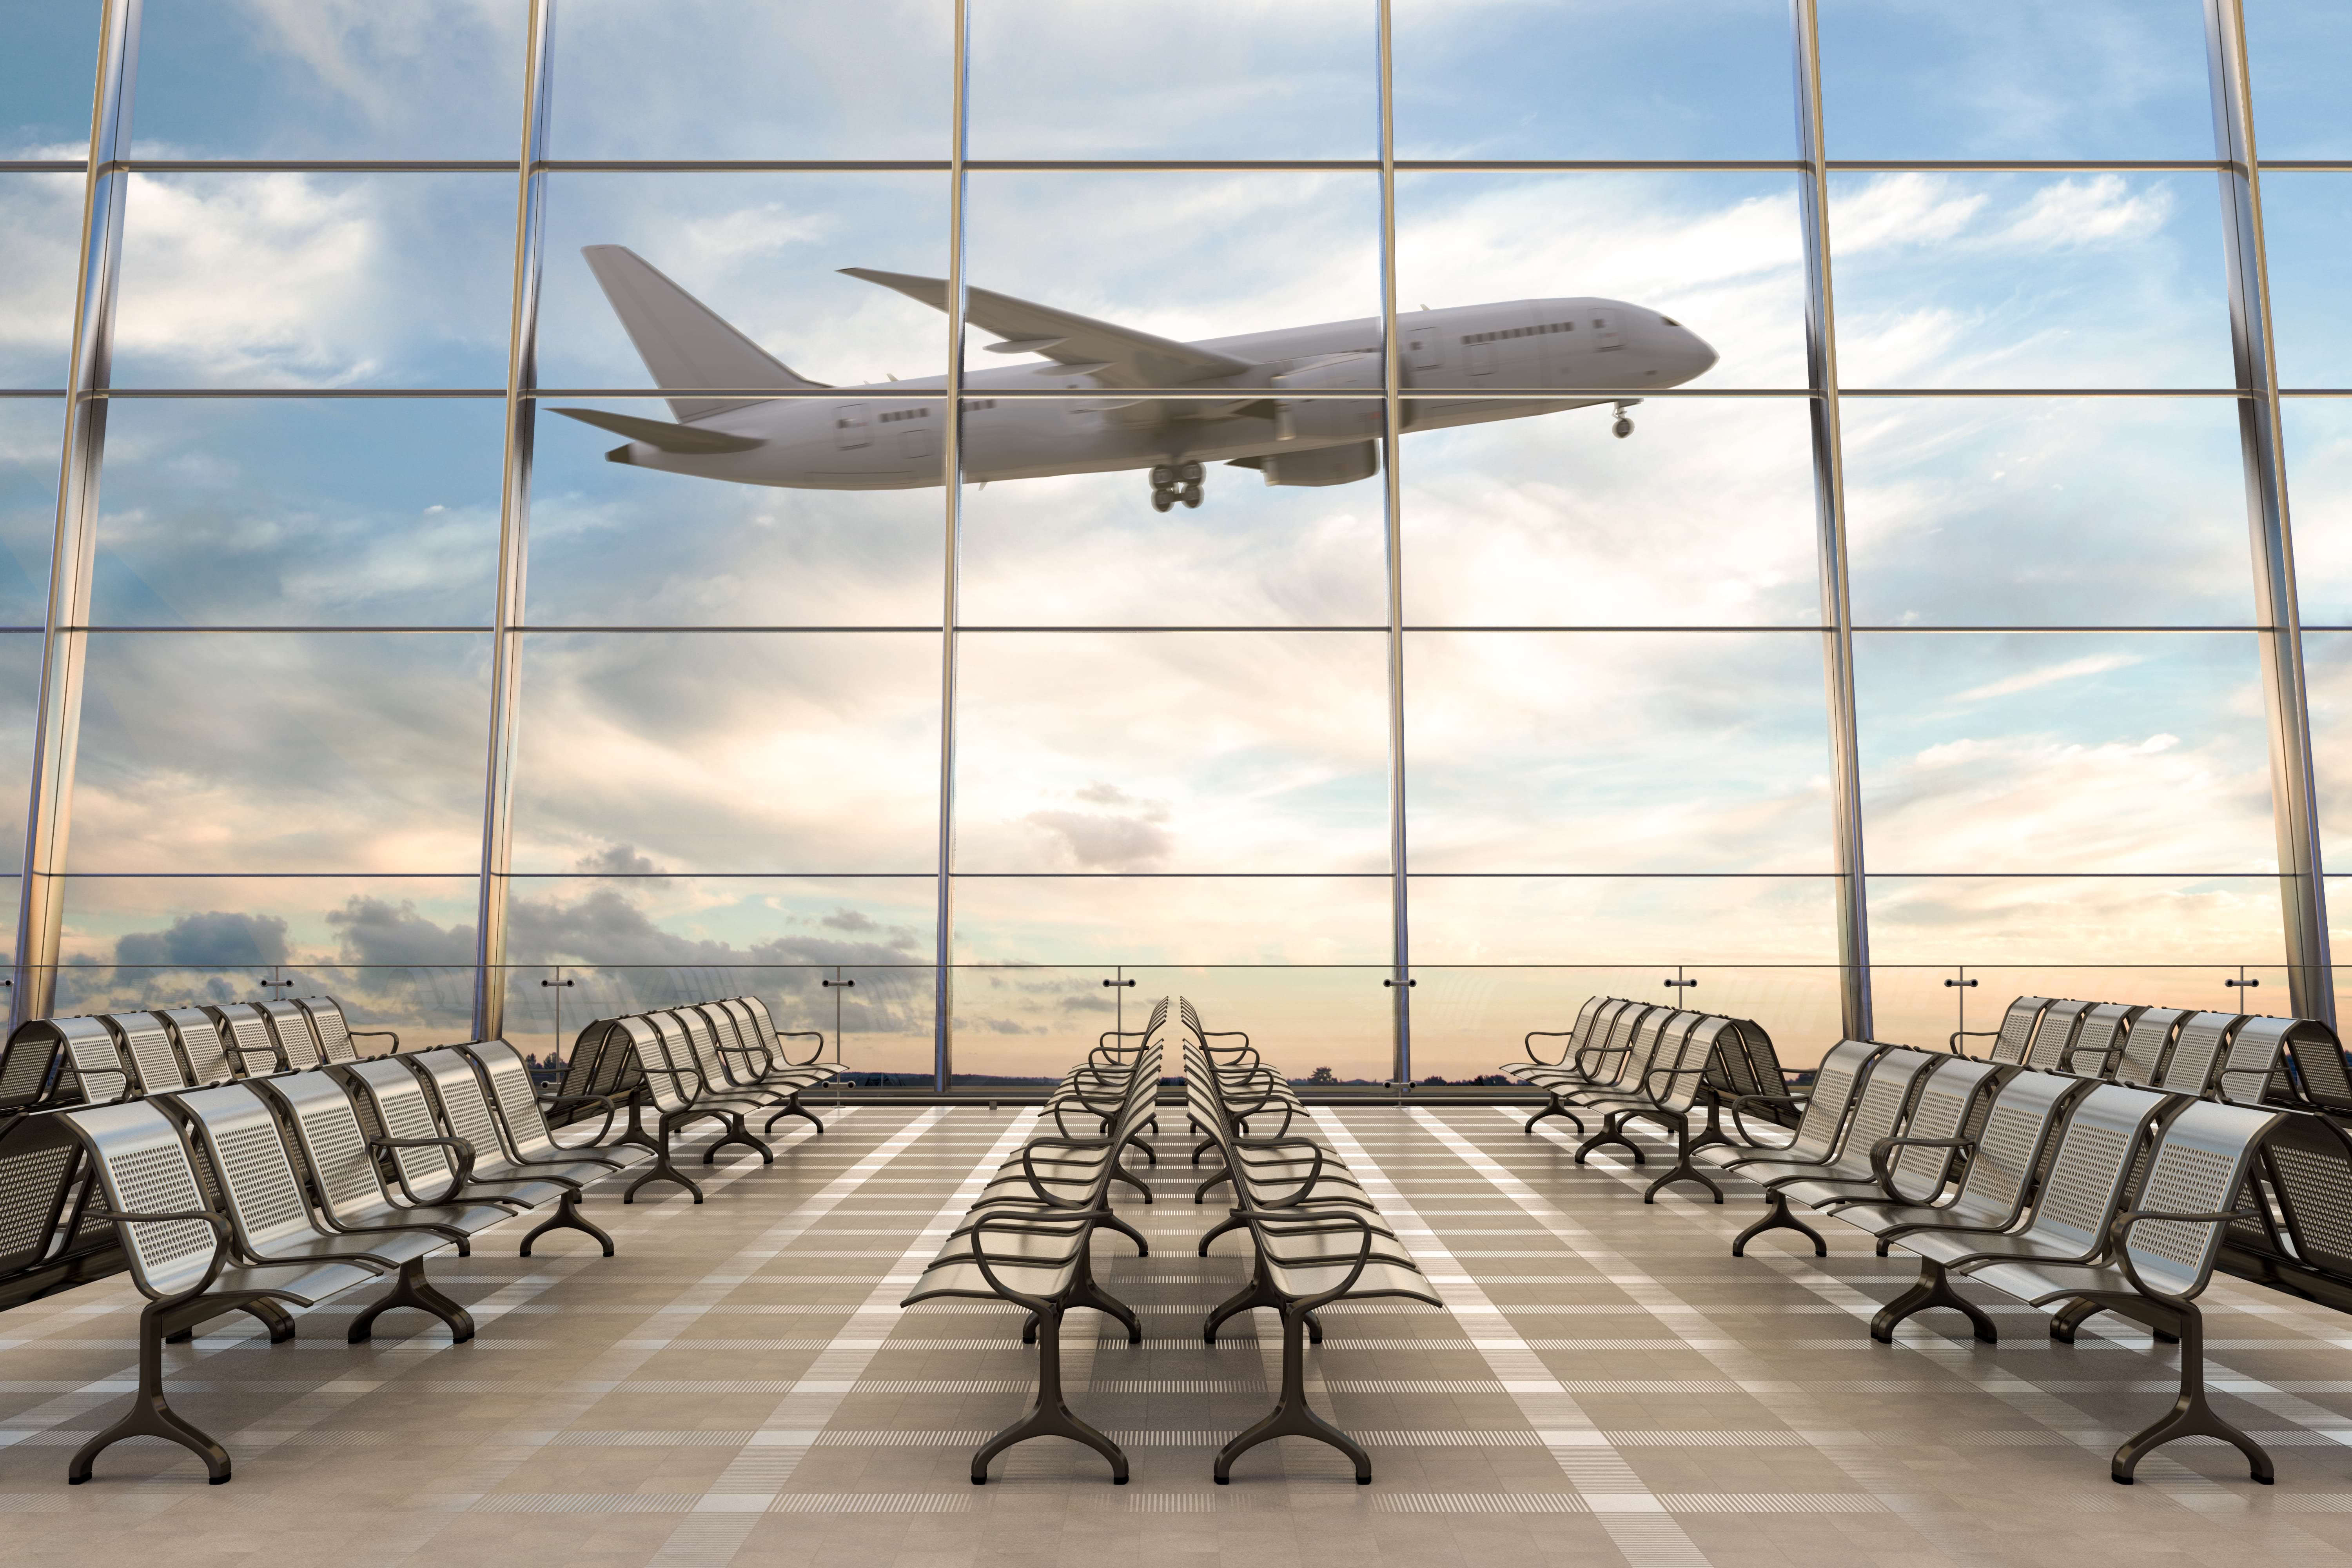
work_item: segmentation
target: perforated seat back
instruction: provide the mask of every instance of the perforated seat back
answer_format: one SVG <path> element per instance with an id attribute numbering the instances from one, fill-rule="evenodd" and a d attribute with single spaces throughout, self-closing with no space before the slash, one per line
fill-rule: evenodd
<path id="1" fill-rule="evenodd" d="M 1597 994 L 1587 999 L 1571 1024 L 1566 1043 L 1568 1055 L 1572 1057 L 1574 1050 L 1585 1043 L 1591 1037 L 1596 1017 L 1610 999 Z"/>
<path id="2" fill-rule="evenodd" d="M 413 1070 L 425 1077 L 449 1133 L 472 1146 L 478 1164 L 486 1165 L 504 1160 L 508 1152 L 486 1092 L 470 1058 L 455 1047 L 444 1047 L 405 1058 Z"/>
<path id="3" fill-rule="evenodd" d="M 2133 1019 L 2144 1009 L 2139 1006 L 2103 1002 L 2090 1010 L 2082 1019 L 2065 1069 L 2087 1076 L 2106 1076 L 2108 1062 L 2127 1033 Z"/>
<path id="4" fill-rule="evenodd" d="M 226 1082 L 236 1075 L 226 1047 L 218 1022 L 204 1009 L 192 1006 L 162 1010 L 156 1015 L 169 1026 L 186 1060 L 191 1082 L 198 1086 Z"/>
<path id="5" fill-rule="evenodd" d="M 2095 1004 L 2075 1000 L 2060 1000 L 2050 1003 L 2043 1010 L 2027 1054 L 2026 1065 L 2038 1071 L 2062 1071 L 2074 1045 L 2077 1030 Z"/>
<path id="6" fill-rule="evenodd" d="M 324 1060 L 330 1064 L 345 1063 L 360 1059 L 360 1055 L 339 1002 L 329 996 L 313 996 L 299 999 L 297 1005 L 302 1008 L 316 1037 Z"/>
<path id="7" fill-rule="evenodd" d="M 1948 1057 L 1937 1063 L 1919 1089 L 1914 1110 L 1903 1131 L 1906 1139 L 1943 1140 L 1960 1138 L 1970 1115 L 2000 1069 L 1997 1064 Z M 1948 1176 L 1958 1151 L 1913 1145 L 1897 1151 L 1890 1168 L 1898 1191 L 1924 1198 L 1938 1194 Z M 1867 1147 L 1856 1151 L 1867 1155 Z"/>
<path id="8" fill-rule="evenodd" d="M 1833 1150 L 1853 1093 L 1856 1076 L 1879 1048 L 1874 1043 L 1848 1039 L 1832 1047 L 1816 1071 L 1811 1092 L 1786 1154 L 1794 1159 L 1823 1159 Z"/>
<path id="9" fill-rule="evenodd" d="M 1730 1020 L 1693 1013 L 1681 1014 L 1664 1033 L 1675 1044 L 1667 1073 L 1654 1070 L 1646 1083 L 1645 1090 L 1667 1110 L 1688 1111 L 1696 1102 L 1700 1087 L 1706 1080 L 1726 1031 L 1731 1027 Z"/>
<path id="10" fill-rule="evenodd" d="M 2283 1118 L 2284 1112 L 2201 1102 L 2186 1107 L 2162 1130 L 2135 1209 L 2138 1211 L 2190 1214 L 2224 1212 L 2242 1188 L 2259 1142 Z M 2124 1242 L 2134 1268 L 2149 1286 L 2175 1296 L 2194 1296 L 2204 1289 L 2223 1238 L 2226 1223 L 2150 1220 L 2134 1224 Z"/>
<path id="11" fill-rule="evenodd" d="M 310 1073 L 270 1078 L 257 1087 L 285 1110 L 328 1213 L 347 1223 L 386 1202 L 387 1194 L 353 1100 L 344 1087 L 329 1074 Z"/>
<path id="12" fill-rule="evenodd" d="M 2346 1058 L 2336 1032 L 2317 1020 L 2299 1020 L 2287 1037 L 2296 1079 L 2304 1098 L 2323 1109 L 2342 1112 L 2352 1111 L 2352 1079 L 2347 1079 Z"/>
<path id="13" fill-rule="evenodd" d="M 112 1032 L 98 1016 L 66 1016 L 44 1021 L 58 1035 L 64 1047 L 66 1080 L 81 1099 L 95 1105 L 125 1098 L 133 1092 L 133 1079 L 123 1060 Z M 66 1098 L 66 1084 L 60 1084 L 60 1098 Z"/>
<path id="14" fill-rule="evenodd" d="M 2069 1256 L 2084 1256 L 2099 1249 L 2147 1127 L 2167 1101 L 2161 1094 L 2114 1085 L 2100 1085 L 2081 1100 L 2067 1121 L 2026 1232 L 2041 1245 Z"/>
<path id="15" fill-rule="evenodd" d="M 104 1020 L 134 1069 L 141 1092 L 152 1093 L 189 1087 L 189 1081 L 171 1041 L 169 1029 L 161 1018 L 151 1012 L 108 1015 Z"/>
<path id="16" fill-rule="evenodd" d="M 1841 1150 L 1843 1160 L 1867 1163 L 1870 1152 L 1878 1141 L 1894 1135 L 1923 1076 L 1935 1066 L 1937 1058 L 1913 1048 L 1898 1047 L 1885 1052 L 1870 1064 Z"/>
<path id="17" fill-rule="evenodd" d="M 145 1102 L 136 1101 L 59 1112 L 59 1119 L 75 1129 L 91 1153 L 109 1208 L 117 1213 L 176 1214 L 203 1210 L 207 1206 L 181 1133 L 158 1108 Z M 116 1225 L 137 1288 L 153 1299 L 190 1290 L 201 1283 L 215 1254 L 215 1232 L 201 1219 L 126 1221 Z"/>
<path id="18" fill-rule="evenodd" d="M 634 1044 L 634 1037 L 618 1019 L 610 1021 L 597 1046 L 594 1069 L 591 1079 L 589 1093 L 611 1096 L 635 1091 L 646 1082 Z"/>
<path id="19" fill-rule="evenodd" d="M 560 1152 L 534 1092 L 527 1063 L 512 1046 L 502 1039 L 488 1039 L 462 1047 L 480 1067 L 506 1127 L 509 1138 L 517 1152 L 527 1158 L 538 1158 Z"/>
<path id="20" fill-rule="evenodd" d="M 1655 1009 L 1646 1003 L 1628 1002 L 1611 1022 L 1608 1035 L 1603 1038 L 1600 1054 L 1589 1065 L 1588 1070 L 1594 1081 L 1604 1084 L 1622 1084 L 1625 1079 L 1640 1026 Z"/>
<path id="21" fill-rule="evenodd" d="M 2219 1098 L 2226 1103 L 2242 1106 L 2257 1105 L 2275 1095 L 2282 1099 L 2292 1098 L 2292 1085 L 2285 1069 L 2285 1040 L 2298 1020 L 2254 1016 L 2244 1020 L 2233 1034 L 2216 1080 Z"/>
<path id="22" fill-rule="evenodd" d="M 289 999 L 275 999 L 260 1004 L 260 1010 L 269 1026 L 280 1058 L 294 1071 L 320 1066 L 324 1060 L 322 1049 L 311 1030 L 308 1016 L 297 1003 Z"/>
<path id="23" fill-rule="evenodd" d="M 679 1065 L 670 1059 L 662 1033 L 645 1016 L 634 1016 L 613 1020 L 614 1027 L 628 1042 L 629 1051 L 636 1057 L 642 1068 L 652 1069 L 644 1073 L 644 1081 L 653 1104 L 666 1113 L 686 1109 L 692 1096 L 693 1077 L 677 1073 Z"/>
<path id="24" fill-rule="evenodd" d="M 1762 1090 L 1750 1058 L 1746 1035 L 1748 1021 L 1725 1019 L 1723 1028 L 1716 1031 L 1706 1081 L 1709 1087 L 1727 1096 L 1736 1098 L 1755 1095 Z"/>
<path id="25" fill-rule="evenodd" d="M 2042 1013 L 2050 1005 L 2049 999 L 2037 996 L 2020 996 L 2010 1005 L 1998 1029 L 1989 1058 L 1997 1064 L 2023 1065 L 2037 1026 Z"/>
<path id="26" fill-rule="evenodd" d="M 2342 1131 L 2315 1115 L 2291 1115 L 2271 1130 L 2263 1142 L 2262 1163 L 2299 1257 L 2307 1265 L 2339 1278 L 2352 1278 L 2352 1145 Z"/>
<path id="27" fill-rule="evenodd" d="M 575 1037 L 572 1047 L 565 1058 L 556 1089 L 557 1099 L 574 1098 L 590 1094 L 603 1044 L 610 1032 L 610 1020 L 598 1019 L 583 1027 Z"/>
<path id="28" fill-rule="evenodd" d="M 692 1064 L 700 1072 L 711 1093 L 723 1093 L 732 1083 L 716 1047 L 716 1038 L 712 1025 L 698 1008 L 689 1005 L 655 1015 L 657 1028 L 665 1017 L 678 1033 L 669 1041 L 674 1054 L 682 1041 Z"/>
<path id="29" fill-rule="evenodd" d="M 1671 1065 L 1673 1046 L 1666 1037 L 1667 1026 L 1678 1016 L 1671 1008 L 1653 1007 L 1647 1011 L 1634 1029 L 1625 1058 L 1626 1068 L 1615 1082 L 1622 1092 L 1641 1093 L 1647 1075 L 1653 1067 Z"/>
<path id="30" fill-rule="evenodd" d="M 0 1275 L 13 1274 L 32 1267 L 45 1259 L 79 1177 L 81 1147 L 69 1128 L 55 1116 L 36 1114 L 13 1122 L 0 1139 Z"/>
<path id="31" fill-rule="evenodd" d="M 265 1254 L 274 1243 L 317 1237 L 300 1184 L 288 1159 L 275 1118 L 254 1088 L 243 1083 L 183 1091 L 171 1097 L 194 1121 L 219 1183 L 228 1210 L 246 1243 Z"/>
<path id="32" fill-rule="evenodd" d="M 715 1075 L 709 1065 L 698 1059 L 684 1022 L 669 1010 L 659 1010 L 640 1016 L 643 1022 L 656 1032 L 663 1057 L 671 1068 L 689 1070 L 691 1075 L 674 1080 L 685 1096 L 690 1100 L 714 1096 L 724 1092 L 728 1086 L 723 1077 Z"/>
<path id="33" fill-rule="evenodd" d="M 2129 1086 L 2147 1086 L 2159 1082 L 2165 1057 L 2179 1024 L 2191 1016 L 2187 1010 L 2152 1007 L 2143 1009 L 2127 1030 L 2122 1058 L 2116 1074 L 2116 1081 Z"/>
<path id="34" fill-rule="evenodd" d="M 357 1062 L 341 1069 L 357 1082 L 383 1130 L 387 1142 L 409 1145 L 392 1149 L 392 1159 L 412 1192 L 425 1197 L 444 1189 L 457 1171 L 451 1151 L 440 1143 L 423 1142 L 442 1137 L 423 1085 L 408 1065 L 408 1058 L 373 1058 Z M 495 1143 L 485 1156 L 494 1158 L 498 1152 Z"/>
<path id="35" fill-rule="evenodd" d="M 32 1020 L 19 1026 L 9 1037 L 5 1050 L 0 1050 L 0 1110 L 15 1110 L 40 1100 L 62 1058 L 62 1040 L 55 1030 L 46 1027 L 44 1020 Z"/>
<path id="36" fill-rule="evenodd" d="M 761 1058 L 742 1054 L 746 1047 L 757 1043 L 744 1039 L 744 1026 L 724 1002 L 708 1002 L 695 1005 L 691 1010 L 701 1017 L 711 1033 L 715 1045 L 721 1047 L 721 1059 L 732 1079 L 748 1082 L 757 1078 L 761 1070 Z"/>
<path id="37" fill-rule="evenodd" d="M 236 1064 L 238 1076 L 248 1078 L 279 1071 L 281 1067 L 274 1037 L 257 1004 L 236 1003 L 205 1008 L 221 1026 L 226 1044 Z"/>
<path id="38" fill-rule="evenodd" d="M 2166 1092 L 2200 1096 L 2210 1087 L 2231 1031 L 2242 1016 L 2210 1012 L 2194 1014 L 2181 1024 L 2160 1085 Z"/>

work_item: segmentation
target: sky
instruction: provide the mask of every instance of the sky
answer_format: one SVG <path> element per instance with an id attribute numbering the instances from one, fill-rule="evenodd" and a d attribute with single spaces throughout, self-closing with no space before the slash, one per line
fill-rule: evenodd
<path id="1" fill-rule="evenodd" d="M 2068 396 L 2089 387 L 2185 394 L 2231 384 L 2219 199 L 2208 174 L 1873 172 L 1833 175 L 1827 207 L 1843 385 L 1919 394 L 2016 388 L 2023 397 L 1850 397 L 1842 406 L 1867 863 L 1883 1035 L 1926 1039 L 1956 1016 L 1955 963 L 2072 993 L 2219 1003 L 2221 967 L 2280 961 L 2274 834 L 2246 529 L 2234 406 L 2221 398 Z M 1655 993 L 1666 965 L 1696 965 L 1705 1004 L 1759 1016 L 1805 1061 L 1836 1026 L 1828 747 L 1810 419 L 1801 399 L 1653 399 L 1621 441 L 1598 410 L 1407 436 L 1397 479 L 1417 1062 L 1467 1077 L 1595 987 Z M 66 940 L 85 1002 L 246 984 L 253 964 L 303 963 L 415 1026 L 462 1031 L 478 892 L 503 423 L 498 397 L 120 399 L 106 440 L 80 755 Z M 1344 1074 L 1386 1075 L 1391 942 L 1387 520 L 1381 484 L 1281 489 L 1220 468 L 1202 510 L 1152 514 L 1132 473 L 997 483 L 961 497 L 953 840 L 960 1067 L 1049 1069 L 1105 1015 L 1104 964 L 1232 1011 L 1263 1010 Z M 512 955 L 581 968 L 579 986 L 511 985 L 518 1042 L 715 975 L 769 987 L 785 1016 L 842 1030 L 877 1069 L 928 1067 L 940 814 L 942 497 L 733 488 L 606 464 L 609 434 L 543 416 L 533 445 L 513 815 Z M 129 390 L 499 390 L 509 355 L 515 179 L 495 172 L 137 173 L 129 181 L 112 376 Z M 801 374 L 837 384 L 940 374 L 950 348 L 940 314 L 836 269 L 947 270 L 950 187 L 938 172 L 562 172 L 549 174 L 537 359 L 542 386 L 653 390 L 578 251 L 627 244 Z M 1364 0 L 972 0 L 968 153 L 977 159 L 1369 159 L 1379 153 L 1374 8 Z M 1789 160 L 1797 149 L 1783 0 L 1396 0 L 1396 153 L 1406 159 Z M 1394 287 L 1404 308 L 1591 294 L 1675 315 L 1722 356 L 1695 392 L 1782 392 L 1806 384 L 1800 188 L 1786 171 L 1429 172 L 1399 177 Z M 554 42 L 550 153 L 558 159 L 938 159 L 950 147 L 950 35 L 943 0 L 841 6 L 565 0 Z M 963 210 L 969 281 L 1180 339 L 1378 315 L 1382 292 L 1379 182 L 1364 172 L 975 172 Z M 151 159 L 511 159 L 521 133 L 520 0 L 147 0 L 132 149 Z M 1827 151 L 1847 159 L 2196 159 L 2212 145 L 2198 1 L 1823 0 Z M 0 793 L 26 776 L 38 637 L 54 526 L 59 401 L 0 397 Z M 2351 174 L 2275 172 L 2263 181 L 2281 374 L 2289 388 L 2352 386 Z M 0 168 L 0 390 L 54 393 L 65 380 L 81 207 L 76 174 Z M 2345 13 L 2315 0 L 2249 0 L 2261 148 L 2274 158 L 2352 158 Z M 2285 437 L 2306 623 L 2351 629 L 2352 404 L 2292 400 Z M 0 75 L 0 160 L 80 157 L 95 4 L 39 9 Z M 2310 635 L 2314 727 L 2326 823 L 2352 833 L 2352 629 Z M 658 401 L 570 400 L 666 419 Z"/>

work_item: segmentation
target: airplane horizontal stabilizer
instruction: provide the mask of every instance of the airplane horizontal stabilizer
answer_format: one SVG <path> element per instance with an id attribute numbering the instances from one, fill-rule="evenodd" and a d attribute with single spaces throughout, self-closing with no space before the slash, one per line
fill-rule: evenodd
<path id="1" fill-rule="evenodd" d="M 667 452 L 685 455 L 711 455 L 751 450 L 766 444 L 761 440 L 695 426 L 651 420 L 594 409 L 559 407 L 550 410 Z"/>
<path id="2" fill-rule="evenodd" d="M 741 390 L 810 391 L 826 389 L 826 384 L 800 376 L 628 248 L 614 244 L 586 247 L 582 253 L 656 384 L 664 388 L 718 388 Z M 683 396 L 667 400 L 678 420 L 692 420 L 745 405 L 745 398 Z"/>
<path id="3" fill-rule="evenodd" d="M 1249 363 L 1204 349 L 977 288 L 965 288 L 965 317 L 977 327 L 1003 335 L 1004 342 L 993 346 L 1003 352 L 1034 352 L 1058 363 L 1071 374 L 1090 375 L 1105 386 L 1125 388 L 1180 385 L 1239 374 L 1252 368 Z M 843 273 L 891 289 L 940 310 L 948 310 L 949 293 L 946 279 L 848 267 Z"/>

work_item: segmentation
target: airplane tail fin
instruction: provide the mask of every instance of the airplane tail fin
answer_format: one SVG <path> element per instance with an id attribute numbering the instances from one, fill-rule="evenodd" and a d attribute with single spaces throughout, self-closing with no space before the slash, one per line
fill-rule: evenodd
<path id="1" fill-rule="evenodd" d="M 582 253 L 656 383 L 664 388 L 714 387 L 793 391 L 824 390 L 826 384 L 803 378 L 767 353 L 628 248 L 614 244 L 586 247 Z M 747 404 L 744 398 L 684 396 L 667 399 L 678 421 L 688 422 Z"/>

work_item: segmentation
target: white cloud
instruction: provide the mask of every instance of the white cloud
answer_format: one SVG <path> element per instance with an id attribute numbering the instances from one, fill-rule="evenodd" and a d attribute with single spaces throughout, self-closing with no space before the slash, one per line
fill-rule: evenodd
<path id="1" fill-rule="evenodd" d="M 2120 654 L 2103 654 L 2063 661 L 1956 693 L 1956 700 L 1967 702 L 1982 701 L 2011 695 L 2063 681 L 2076 679 L 2129 667 L 2141 661 L 2137 657 Z"/>

